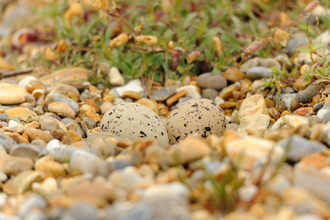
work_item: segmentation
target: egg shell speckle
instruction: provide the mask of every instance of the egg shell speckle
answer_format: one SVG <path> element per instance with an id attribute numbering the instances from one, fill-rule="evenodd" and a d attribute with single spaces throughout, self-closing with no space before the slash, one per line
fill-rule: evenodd
<path id="1" fill-rule="evenodd" d="M 184 102 L 171 112 L 165 123 L 169 138 L 170 144 L 174 144 L 191 134 L 196 133 L 201 137 L 206 137 L 212 134 L 220 136 L 222 135 L 226 128 L 226 123 L 224 114 L 221 108 L 217 106 L 214 102 L 208 99 L 191 99 Z"/>
<path id="2" fill-rule="evenodd" d="M 101 130 L 112 134 L 116 136 L 124 138 L 128 138 L 134 141 L 137 138 L 154 138 L 165 144 L 168 144 L 168 135 L 164 124 L 162 120 L 149 108 L 143 105 L 136 103 L 123 103 L 115 106 L 109 109 L 104 115 L 101 121 Z"/>

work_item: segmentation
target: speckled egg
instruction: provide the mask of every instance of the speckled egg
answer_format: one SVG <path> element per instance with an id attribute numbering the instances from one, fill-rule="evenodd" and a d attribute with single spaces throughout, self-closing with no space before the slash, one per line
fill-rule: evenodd
<path id="1" fill-rule="evenodd" d="M 162 120 L 149 108 L 143 105 L 135 103 L 123 103 L 115 106 L 109 109 L 104 115 L 101 121 L 101 130 L 112 134 L 116 136 L 124 138 L 128 138 L 134 141 L 137 138 L 154 138 L 165 144 L 168 144 L 168 135 L 164 124 Z"/>
<path id="2" fill-rule="evenodd" d="M 191 99 L 186 101 L 181 104 L 174 110 L 170 114 L 166 121 L 166 128 L 168 133 L 169 139 L 170 144 L 174 144 L 183 139 L 189 135 L 195 133 L 202 137 L 206 137 L 212 134 L 220 136 L 222 135 L 226 128 L 226 123 L 224 114 L 221 108 L 217 106 L 214 102 L 208 99 Z"/>

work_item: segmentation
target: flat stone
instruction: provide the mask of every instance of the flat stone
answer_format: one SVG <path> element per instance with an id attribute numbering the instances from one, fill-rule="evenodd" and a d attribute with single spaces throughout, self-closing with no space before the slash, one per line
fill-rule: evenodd
<path id="1" fill-rule="evenodd" d="M 241 105 L 238 115 L 241 117 L 243 117 L 247 115 L 259 113 L 262 114 L 267 114 L 265 100 L 262 95 L 258 94 L 251 96 L 250 97 L 245 99 Z"/>
<path id="2" fill-rule="evenodd" d="M 23 218 L 26 219 L 26 216 L 34 209 L 40 209 L 42 210 L 46 208 L 47 206 L 47 201 L 39 195 L 38 194 L 34 194 L 34 195 L 24 200 L 24 201 L 20 206 L 18 212 L 18 216 L 23 219 Z"/>
<path id="3" fill-rule="evenodd" d="M 29 189 L 32 183 L 41 181 L 44 179 L 44 175 L 42 172 L 29 170 L 25 170 L 20 173 L 15 177 L 8 180 L 3 186 L 3 191 L 8 194 L 13 195 L 21 194 L 22 193 Z"/>
<path id="4" fill-rule="evenodd" d="M 47 95 L 46 98 L 45 102 L 48 100 L 46 99 L 51 99 L 51 98 L 56 102 L 61 102 L 65 103 L 70 106 L 70 108 L 75 112 L 73 113 L 78 114 L 79 110 L 79 107 L 77 103 L 73 100 L 69 98 L 62 94 L 55 92 L 52 93 Z"/>
<path id="5" fill-rule="evenodd" d="M 26 90 L 26 89 L 16 85 L 5 83 L 0 83 L 0 104 L 7 105 L 20 104 L 24 102 L 25 102 L 25 95 L 29 94 L 28 93 Z"/>
<path id="6" fill-rule="evenodd" d="M 246 77 L 245 73 L 236 68 L 228 68 L 223 74 L 222 72 L 223 77 L 227 80 L 231 82 L 237 82 L 246 78 Z"/>
<path id="7" fill-rule="evenodd" d="M 266 78 L 269 78 L 272 72 L 269 68 L 264 67 L 260 66 L 255 66 L 257 67 L 253 67 L 248 70 L 246 74 L 247 78 L 251 80 Z"/>
<path id="8" fill-rule="evenodd" d="M 81 150 L 75 150 L 72 154 L 71 158 L 70 159 L 70 166 L 72 170 L 75 170 L 79 171 L 84 174 L 85 173 L 91 173 L 95 176 L 99 175 L 103 176 L 107 176 L 110 172 L 110 168 L 109 168 L 107 163 L 99 157 L 94 154 Z"/>
<path id="9" fill-rule="evenodd" d="M 200 95 L 199 88 L 197 86 L 193 85 L 186 85 L 188 86 L 183 86 L 177 89 L 176 91 L 177 93 L 183 91 L 181 90 L 186 90 L 186 95 L 184 96 L 191 98 L 201 98 L 201 93 Z"/>
<path id="10" fill-rule="evenodd" d="M 324 85 L 322 84 L 310 84 L 305 90 L 297 94 L 296 98 L 299 103 L 303 103 L 303 104 L 311 102 L 314 96 L 318 94 L 318 92 L 322 89 L 324 89 Z"/>
<path id="11" fill-rule="evenodd" d="M 59 125 L 56 119 L 50 116 L 44 115 L 42 117 L 41 115 L 39 122 L 41 127 L 39 128 L 44 131 L 46 130 L 49 131 L 56 129 L 59 129 Z"/>
<path id="12" fill-rule="evenodd" d="M 215 99 L 219 94 L 220 93 L 216 90 L 214 89 L 205 89 L 202 94 L 202 97 L 205 98 L 209 99 L 214 101 Z"/>
<path id="13" fill-rule="evenodd" d="M 185 164 L 191 161 L 197 160 L 202 158 L 210 153 L 210 147 L 205 143 L 203 139 L 196 137 L 191 137 L 183 140 L 169 150 L 168 154 L 167 163 L 170 165 L 181 164 Z"/>
<path id="14" fill-rule="evenodd" d="M 149 108 L 157 114 L 155 115 L 159 115 L 159 111 L 157 107 L 156 103 L 155 103 L 151 100 L 147 98 L 142 98 L 137 101 L 135 102 L 141 104 Z"/>
<path id="15" fill-rule="evenodd" d="M 16 175 L 23 171 L 28 170 L 32 170 L 34 165 L 33 160 L 30 159 L 25 157 L 11 156 L 8 155 L 0 158 L 0 171 L 4 172 L 7 175 Z"/>
<path id="16" fill-rule="evenodd" d="M 68 130 L 64 135 L 62 139 L 63 144 L 71 145 L 72 144 L 79 141 L 82 141 L 83 139 L 78 133 L 72 130 Z"/>
<path id="17" fill-rule="evenodd" d="M 65 96 L 70 97 L 70 95 L 71 93 L 78 97 L 80 96 L 80 94 L 77 88 L 73 86 L 67 84 L 59 83 L 54 86 L 54 88 L 50 91 L 50 95 L 52 93 L 59 93 Z"/>
<path id="18" fill-rule="evenodd" d="M 269 158 L 269 154 L 271 153 L 270 162 L 275 164 L 281 160 L 284 156 L 284 152 L 283 148 L 279 145 L 272 141 L 258 138 L 250 136 L 247 137 L 230 141 L 226 146 L 226 151 L 228 155 L 236 164 L 244 169 L 251 170 L 256 162 L 263 164 L 265 164 Z"/>
<path id="19" fill-rule="evenodd" d="M 150 178 L 147 178 L 138 173 L 133 169 L 130 169 L 133 167 L 128 167 L 121 170 L 117 170 L 111 173 L 108 178 L 111 183 L 118 187 L 120 187 L 126 189 L 146 188 L 152 185 L 154 181 Z"/>
<path id="20" fill-rule="evenodd" d="M 45 148 L 43 146 L 30 144 L 17 144 L 19 145 L 15 145 L 11 150 L 10 155 L 15 156 L 20 156 L 29 158 L 33 160 L 35 160 L 44 155 L 47 153 Z"/>
<path id="21" fill-rule="evenodd" d="M 176 88 L 173 86 L 167 86 L 169 87 L 164 87 L 158 90 L 157 90 L 154 92 L 152 94 L 153 99 L 157 102 L 163 102 L 168 98 L 174 94 L 176 93 Z"/>
<path id="22" fill-rule="evenodd" d="M 30 140 L 41 139 L 47 143 L 53 139 L 54 139 L 53 136 L 52 136 L 48 133 L 44 131 L 39 130 L 34 128 L 27 128 L 29 129 L 25 129 L 27 130 L 25 131 Z"/>
<path id="23" fill-rule="evenodd" d="M 295 129 L 296 129 L 302 126 L 308 126 L 308 118 L 306 117 L 301 116 L 297 115 L 285 115 L 283 119 L 286 124 Z"/>
<path id="24" fill-rule="evenodd" d="M 30 116 L 36 116 L 36 113 L 26 108 L 22 107 L 17 107 L 9 109 L 6 111 L 8 115 L 8 117 L 16 117 L 21 116 L 27 118 Z"/>
<path id="25" fill-rule="evenodd" d="M 217 74 L 205 73 L 203 74 L 201 74 L 197 79 L 197 83 L 199 87 L 204 88 L 208 88 L 218 90 L 220 90 L 227 86 L 227 81 L 221 74 Z"/>
<path id="26" fill-rule="evenodd" d="M 60 163 L 59 163 L 55 161 L 47 160 L 36 164 L 35 170 L 50 174 L 51 175 L 56 178 L 62 176 L 64 176 L 66 173 L 63 167 Z"/>
<path id="27" fill-rule="evenodd" d="M 294 135 L 289 138 L 286 138 L 279 141 L 278 144 L 285 150 L 289 148 L 288 155 L 288 159 L 294 162 L 297 162 L 303 157 L 313 153 L 325 151 L 326 147 L 325 145 L 317 141 L 311 141 L 298 135 Z"/>
<path id="28" fill-rule="evenodd" d="M 5 149 L 7 153 L 9 153 L 13 147 L 17 144 L 16 141 L 12 138 L 3 134 L 0 134 L 0 145 Z"/>
<path id="29" fill-rule="evenodd" d="M 71 118 L 75 118 L 75 114 L 76 115 L 69 105 L 65 103 L 61 102 L 53 102 L 48 105 L 48 109 L 49 111 L 57 114 L 61 116 Z"/>
<path id="30" fill-rule="evenodd" d="M 258 131 L 261 130 L 266 130 L 268 127 L 270 122 L 270 118 L 268 115 L 256 113 L 256 114 L 251 115 L 247 115 L 241 118 L 240 120 L 240 124 L 238 130 L 240 132 L 245 131 L 248 129 L 254 129 Z"/>
<path id="31" fill-rule="evenodd" d="M 109 80 L 111 85 L 116 86 L 123 86 L 125 83 L 125 81 L 123 77 L 120 73 L 118 69 L 119 68 L 113 67 L 111 67 L 109 71 Z"/>

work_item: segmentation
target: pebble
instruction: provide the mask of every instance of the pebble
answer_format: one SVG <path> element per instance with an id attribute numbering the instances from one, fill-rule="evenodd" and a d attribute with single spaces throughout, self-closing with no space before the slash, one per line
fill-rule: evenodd
<path id="1" fill-rule="evenodd" d="M 7 155 L 9 156 L 4 156 L 0 158 L 0 171 L 4 172 L 7 175 L 16 175 L 23 171 L 28 170 L 32 170 L 33 168 L 33 160 L 29 159 L 31 158 L 16 156 L 11 156 Z"/>
<path id="2" fill-rule="evenodd" d="M 226 146 L 226 151 L 229 157 L 241 168 L 251 170 L 256 162 L 263 164 L 265 164 L 269 158 L 268 157 L 270 152 L 272 152 L 271 159 L 270 157 L 272 163 L 276 163 L 280 161 L 284 155 L 284 151 L 281 146 L 272 141 L 249 136 L 247 137 L 230 141 Z"/>
<path id="3" fill-rule="evenodd" d="M 84 174 L 86 173 L 90 173 L 94 175 L 95 176 L 100 175 L 105 177 L 109 175 L 110 171 L 110 167 L 107 163 L 107 162 L 103 160 L 99 157 L 94 154 L 81 150 L 76 150 L 74 151 L 73 151 L 71 156 L 70 159 L 70 166 L 72 170 L 76 170 Z"/>
<path id="4" fill-rule="evenodd" d="M 176 88 L 173 86 L 167 86 L 169 87 L 164 87 L 158 90 L 157 90 L 154 92 L 152 94 L 153 99 L 157 102 L 163 102 L 167 100 L 165 99 L 169 99 L 168 98 L 176 93 Z"/>
<path id="5" fill-rule="evenodd" d="M 29 158 L 33 160 L 35 160 L 41 156 L 45 155 L 46 153 L 46 151 L 44 147 L 40 145 L 28 144 L 18 144 L 11 149 L 10 155 L 15 156 L 20 156 Z"/>
<path id="6" fill-rule="evenodd" d="M 263 96 L 259 94 L 256 94 L 244 100 L 240 107 L 238 115 L 241 117 L 243 117 L 247 115 L 259 113 L 262 114 L 267 114 L 265 100 Z"/>
<path id="7" fill-rule="evenodd" d="M 330 122 L 330 110 L 328 109 L 320 109 L 319 111 L 318 109 L 317 115 L 322 121 L 322 123 L 326 124 L 329 120 Z"/>
<path id="8" fill-rule="evenodd" d="M 59 125 L 56 119 L 52 118 L 54 117 L 43 115 L 45 116 L 41 116 L 39 122 L 41 127 L 40 128 L 40 129 L 46 131 L 44 130 L 50 131 L 55 129 L 59 129 Z"/>
<path id="9" fill-rule="evenodd" d="M 224 72 L 222 74 L 223 76 L 227 81 L 232 82 L 237 82 L 246 78 L 246 77 L 245 73 L 236 68 L 229 68 Z"/>
<path id="10" fill-rule="evenodd" d="M 205 89 L 202 94 L 202 97 L 208 99 L 212 100 L 213 102 L 217 96 L 218 98 L 219 92 L 217 90 L 211 89 Z"/>
<path id="11" fill-rule="evenodd" d="M 119 68 L 113 67 L 111 67 L 109 71 L 109 81 L 111 85 L 116 86 L 123 86 L 125 83 L 123 76 L 121 75 L 118 69 Z"/>
<path id="12" fill-rule="evenodd" d="M 139 99 L 136 103 L 143 105 L 149 108 L 157 114 L 155 115 L 159 115 L 159 111 L 156 104 L 151 100 L 147 98 L 143 98 Z"/>
<path id="13" fill-rule="evenodd" d="M 23 219 L 23 218 L 26 219 L 26 215 L 28 215 L 31 210 L 36 209 L 45 209 L 47 206 L 47 201 L 44 199 L 39 195 L 33 195 L 28 198 L 24 200 L 24 201 L 20 206 L 18 212 L 18 216 Z"/>
<path id="14" fill-rule="evenodd" d="M 198 86 L 202 88 L 207 88 L 211 89 L 220 90 L 227 86 L 227 81 L 221 74 L 217 74 L 205 73 L 198 76 L 197 81 Z"/>
<path id="15" fill-rule="evenodd" d="M 44 179 L 44 175 L 42 172 L 30 170 L 27 170 L 20 172 L 18 175 L 13 178 L 9 179 L 3 186 L 3 191 L 8 194 L 11 195 L 16 195 L 22 193 L 27 190 L 28 190 L 32 183 L 34 182 L 38 182 Z"/>
<path id="16" fill-rule="evenodd" d="M 16 85 L 5 83 L 0 83 L 0 104 L 7 105 L 20 104 L 24 102 L 25 100 L 25 95 L 29 94 L 28 93 L 26 90 L 26 89 Z"/>
<path id="17" fill-rule="evenodd" d="M 138 93 L 134 91 L 131 91 L 127 90 L 129 91 L 124 91 L 122 95 L 123 98 L 130 98 L 134 100 L 139 100 L 141 97 L 142 96 Z"/>
<path id="18" fill-rule="evenodd" d="M 47 161 L 43 161 L 37 164 L 36 165 L 35 170 L 44 172 L 45 173 L 50 174 L 54 177 L 56 178 L 58 177 L 65 176 L 66 173 L 62 165 L 59 163 L 55 161 L 45 160 Z"/>
<path id="19" fill-rule="evenodd" d="M 115 186 L 120 187 L 125 189 L 129 189 L 146 188 L 152 185 L 154 180 L 144 177 L 138 173 L 136 171 L 133 167 L 127 167 L 122 170 L 117 170 L 111 173 L 111 174 L 108 178 L 110 182 L 114 184 Z"/>
<path id="20" fill-rule="evenodd" d="M 257 79 L 268 78 L 269 78 L 272 72 L 269 68 L 258 66 L 257 66 L 249 69 L 246 73 L 246 77 L 251 80 L 253 81 Z"/>
<path id="21" fill-rule="evenodd" d="M 8 117 L 16 117 L 21 116 L 27 118 L 30 116 L 35 116 L 36 114 L 36 113 L 26 108 L 22 107 L 17 107 L 9 109 L 6 111 L 8 115 Z"/>
<path id="22" fill-rule="evenodd" d="M 144 90 L 142 86 L 141 81 L 137 79 L 133 80 L 132 80 L 126 84 L 122 86 L 116 87 L 115 88 L 116 93 L 118 93 L 121 98 L 123 94 L 126 91 L 133 91 L 139 93 L 143 97 Z"/>
<path id="23" fill-rule="evenodd" d="M 97 219 L 97 207 L 94 206 L 89 203 L 83 202 L 77 202 L 74 206 L 69 209 L 64 213 L 63 214 L 63 218 L 61 219 L 67 219 L 86 220 Z"/>
<path id="24" fill-rule="evenodd" d="M 70 108 L 74 111 L 75 115 L 77 115 L 79 111 L 79 107 L 77 103 L 71 99 L 67 97 L 66 96 L 56 92 L 54 92 L 46 96 L 46 98 L 45 102 L 50 99 L 51 99 L 55 100 L 51 102 L 61 102 L 66 104 L 70 106 Z"/>
<path id="25" fill-rule="evenodd" d="M 307 103 L 311 102 L 313 97 L 318 94 L 318 92 L 322 89 L 324 89 L 324 86 L 321 84 L 310 84 L 305 90 L 297 94 L 296 99 L 299 102 L 304 104 Z"/>
<path id="26" fill-rule="evenodd" d="M 268 115 L 256 113 L 256 114 L 251 115 L 247 115 L 241 118 L 240 120 L 240 124 L 238 129 L 238 133 L 239 132 L 245 131 L 249 129 L 253 129 L 258 131 L 265 130 L 268 128 L 270 122 L 270 118 Z"/>
<path id="27" fill-rule="evenodd" d="M 64 117 L 73 118 L 71 119 L 75 118 L 75 114 L 76 115 L 72 109 L 71 109 L 69 105 L 63 102 L 53 102 L 48 105 L 48 109 L 49 111 L 57 114 Z"/>
<path id="28" fill-rule="evenodd" d="M 193 85 L 186 85 L 188 86 L 183 86 L 177 89 L 176 90 L 177 94 L 178 93 L 184 90 L 186 91 L 186 95 L 184 96 L 191 98 L 201 98 L 201 93 L 200 95 L 199 88 L 197 86 Z"/>
<path id="29" fill-rule="evenodd" d="M 295 162 L 299 162 L 301 158 L 310 154 L 323 151 L 327 148 L 326 147 L 325 145 L 317 141 L 311 141 L 298 135 L 294 135 L 289 138 L 281 139 L 278 143 L 284 150 L 288 149 L 288 159 L 291 161 Z"/>

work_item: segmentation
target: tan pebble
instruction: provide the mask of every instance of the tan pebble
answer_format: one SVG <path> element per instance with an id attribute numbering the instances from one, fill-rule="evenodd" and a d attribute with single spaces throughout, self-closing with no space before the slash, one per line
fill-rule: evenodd
<path id="1" fill-rule="evenodd" d="M 249 96 L 251 97 L 245 99 L 241 105 L 240 109 L 239 110 L 239 116 L 242 117 L 251 114 L 261 113 L 262 114 L 267 114 L 265 101 L 263 96 L 259 94 L 255 94 L 257 95 Z"/>
<path id="2" fill-rule="evenodd" d="M 42 82 L 38 81 L 31 81 L 25 86 L 27 87 L 25 87 L 28 92 L 31 93 L 36 89 L 40 89 L 45 90 L 46 88 L 46 87 Z"/>
<path id="3" fill-rule="evenodd" d="M 52 102 L 54 103 L 50 103 L 47 108 L 48 108 L 48 111 L 51 112 L 55 113 L 61 116 L 71 118 L 71 119 L 75 118 L 75 114 L 74 112 L 68 104 L 61 102 Z"/>
<path id="4" fill-rule="evenodd" d="M 293 115 L 297 115 L 304 116 L 308 113 L 314 112 L 313 111 L 313 107 L 302 107 L 298 109 L 293 112 Z"/>
<path id="5" fill-rule="evenodd" d="M 96 123 L 100 122 L 101 118 L 99 115 L 93 112 L 87 111 L 86 113 L 86 117 L 92 118 Z"/>
<path id="6" fill-rule="evenodd" d="M 239 69 L 235 67 L 233 68 L 228 68 L 223 74 L 222 72 L 223 77 L 229 81 L 233 82 L 237 82 L 245 78 L 246 77 L 245 73 L 239 70 Z"/>
<path id="7" fill-rule="evenodd" d="M 285 110 L 281 113 L 281 117 L 284 117 L 286 115 L 290 115 L 290 111 L 286 110 Z"/>
<path id="8" fill-rule="evenodd" d="M 89 91 L 92 96 L 93 96 L 96 91 L 98 90 L 95 86 L 91 85 L 89 86 L 88 87 Z"/>
<path id="9" fill-rule="evenodd" d="M 275 107 L 275 105 L 274 100 L 273 102 L 270 98 L 266 97 L 265 99 L 266 107 L 269 108 Z"/>
<path id="10" fill-rule="evenodd" d="M 236 107 L 236 103 L 234 102 L 222 102 L 224 103 L 220 103 L 220 105 L 219 105 L 221 109 L 226 110 L 227 109 L 231 109 Z"/>
<path id="11" fill-rule="evenodd" d="M 195 137 L 191 137 L 185 139 L 181 141 L 174 147 L 169 150 L 169 156 L 167 160 L 168 165 L 173 165 L 178 163 L 181 164 L 185 164 L 191 161 L 196 160 L 202 158 L 207 155 L 208 155 L 211 149 L 202 138 Z"/>
<path id="12" fill-rule="evenodd" d="M 6 112 L 4 109 L 0 109 L 0 114 L 2 114 Z"/>
<path id="13" fill-rule="evenodd" d="M 124 148 L 126 148 L 133 145 L 133 141 L 129 140 L 131 139 L 126 138 L 125 139 L 121 139 L 118 143 L 118 146 Z"/>
<path id="14" fill-rule="evenodd" d="M 300 75 L 296 81 L 294 82 L 293 87 L 296 91 L 303 90 L 306 88 L 307 88 L 308 85 L 303 86 L 303 83 L 307 81 L 303 78 L 303 75 Z"/>
<path id="15" fill-rule="evenodd" d="M 72 99 L 74 101 L 78 103 L 79 99 L 79 95 L 74 94 L 76 93 L 70 92 L 68 93 L 68 97 Z"/>
<path id="16" fill-rule="evenodd" d="M 165 116 L 166 115 L 170 113 L 169 109 L 168 105 L 167 107 L 164 103 L 159 103 L 157 107 L 158 107 L 159 111 L 159 113 Z"/>
<path id="17" fill-rule="evenodd" d="M 17 133 L 13 133 L 9 135 L 8 136 L 14 139 L 17 143 L 18 144 L 25 143 L 29 143 L 29 140 L 23 137 L 19 134 Z"/>
<path id="18" fill-rule="evenodd" d="M 187 92 L 186 90 L 183 90 L 173 95 L 166 100 L 166 104 L 170 107 L 176 103 L 180 98 L 185 96 Z"/>
<path id="19" fill-rule="evenodd" d="M 29 189 L 32 183 L 35 182 L 39 182 L 43 180 L 44 179 L 44 175 L 42 172 L 29 170 L 25 170 L 17 175 L 17 176 L 8 180 L 3 186 L 3 191 L 8 194 L 11 195 L 16 195 L 24 192 Z"/>
<path id="20" fill-rule="evenodd" d="M 142 98 L 137 101 L 135 102 L 141 104 L 149 108 L 154 111 L 157 115 L 159 115 L 159 111 L 157 107 L 157 103 L 155 103 L 151 100 L 147 98 Z"/>
<path id="21" fill-rule="evenodd" d="M 321 123 L 316 123 L 318 124 L 314 124 L 311 129 L 310 138 L 310 140 L 316 140 L 320 141 L 322 140 L 321 133 L 322 129 L 325 125 Z"/>
<path id="22" fill-rule="evenodd" d="M 25 95 L 29 94 L 28 93 L 25 88 L 19 87 L 19 86 L 7 83 L 0 83 L 0 104 L 7 105 L 19 104 L 25 102 Z"/>
<path id="23" fill-rule="evenodd" d="M 248 79 L 244 79 L 241 84 L 240 89 L 241 92 L 245 94 L 246 93 L 247 93 L 249 89 L 252 84 L 252 82 Z"/>
<path id="24" fill-rule="evenodd" d="M 83 138 L 79 136 L 79 134 L 72 130 L 68 130 L 64 135 L 62 140 L 63 144 L 67 144 L 69 145 L 76 142 L 84 140 L 83 139 Z"/>
<path id="25" fill-rule="evenodd" d="M 16 107 L 14 108 L 8 109 L 6 110 L 9 117 L 16 117 L 21 116 L 27 118 L 30 116 L 35 116 L 36 114 L 36 113 L 26 108 L 22 107 Z"/>
<path id="26" fill-rule="evenodd" d="M 54 177 L 56 178 L 60 176 L 64 176 L 65 175 L 65 171 L 61 164 L 55 161 L 51 161 L 49 160 L 47 161 L 43 161 L 37 164 L 35 169 L 38 171 L 43 171 L 41 172 L 49 173 Z"/>
<path id="27" fill-rule="evenodd" d="M 92 99 L 87 99 L 85 100 L 85 104 L 86 104 L 94 108 L 95 112 L 99 111 L 98 110 L 98 108 L 94 100 Z"/>
<path id="28" fill-rule="evenodd" d="M 56 193 L 49 196 L 48 203 L 50 207 L 55 207 L 59 206 L 65 208 L 69 208 L 73 206 L 77 201 L 78 199 L 72 197 L 61 193 Z"/>
<path id="29" fill-rule="evenodd" d="M 78 124 L 81 123 L 82 119 L 81 121 L 81 118 L 77 117 L 74 119 Z"/>
<path id="30" fill-rule="evenodd" d="M 122 95 L 123 98 L 130 98 L 134 100 L 139 100 L 141 97 L 142 96 L 138 93 L 134 91 L 124 91 L 124 93 Z"/>
<path id="31" fill-rule="evenodd" d="M 104 102 L 108 102 L 112 103 L 113 102 L 115 97 L 113 97 L 115 96 L 111 94 L 109 95 L 105 95 L 103 98 Z"/>
<path id="32" fill-rule="evenodd" d="M 263 218 L 265 216 L 266 212 L 264 205 L 260 203 L 256 203 L 252 205 L 250 209 L 250 213 L 259 218 Z"/>
<path id="33" fill-rule="evenodd" d="M 197 87 L 198 85 L 197 81 L 190 81 L 189 85 L 193 85 Z"/>
<path id="34" fill-rule="evenodd" d="M 105 102 L 100 106 L 100 110 L 102 114 L 104 114 L 111 108 L 115 106 L 110 102 Z"/>
<path id="35" fill-rule="evenodd" d="M 63 130 L 57 129 L 53 129 L 55 130 L 50 131 L 50 133 L 54 138 L 59 140 L 61 141 L 65 133 L 65 131 Z"/>
<path id="36" fill-rule="evenodd" d="M 39 99 L 41 96 L 45 95 L 45 90 L 41 89 L 35 89 L 32 93 L 32 94 L 35 99 Z"/>
<path id="37" fill-rule="evenodd" d="M 39 122 L 35 121 L 32 122 L 28 124 L 24 125 L 24 131 L 26 131 L 26 129 L 30 128 L 34 128 L 37 129 L 41 127 L 39 126 L 41 126 Z"/>
<path id="38" fill-rule="evenodd" d="M 44 131 L 39 130 L 34 128 L 27 128 L 25 132 L 29 139 L 30 140 L 32 141 L 37 139 L 41 139 L 47 143 L 53 139 L 54 139 L 53 136 L 52 136 L 48 133 Z M 23 134 L 22 136 L 24 137 Z"/>
<path id="39" fill-rule="evenodd" d="M 233 98 L 233 92 L 234 90 L 238 90 L 240 88 L 235 86 L 237 85 L 233 84 L 232 85 L 228 86 L 221 90 L 221 92 L 219 94 L 220 97 L 225 100 L 225 101 L 231 99 L 229 98 Z"/>
<path id="40" fill-rule="evenodd" d="M 16 156 L 12 156 L 6 155 L 8 156 L 1 157 L 0 160 L 0 170 L 6 174 L 9 175 L 16 175 L 25 170 L 32 170 L 33 168 L 33 163 L 32 159 L 25 157 Z"/>
<path id="41" fill-rule="evenodd" d="M 317 167 L 319 169 L 320 169 L 327 166 L 328 165 L 328 161 L 326 157 L 319 153 L 315 153 L 302 157 L 300 161 L 301 162 L 305 164 L 310 166 L 311 165 Z"/>

